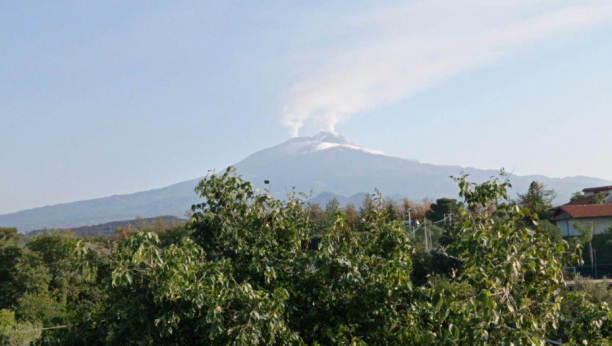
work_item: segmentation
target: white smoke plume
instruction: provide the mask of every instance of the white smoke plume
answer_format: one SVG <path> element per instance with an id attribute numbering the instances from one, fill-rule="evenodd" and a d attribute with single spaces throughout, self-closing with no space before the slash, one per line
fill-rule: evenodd
<path id="1" fill-rule="evenodd" d="M 321 52 L 314 60 L 306 63 L 313 66 L 308 74 L 286 91 L 284 99 L 286 106 L 282 109 L 281 120 L 294 137 L 305 124 L 321 126 L 333 131 L 336 124 L 354 115 L 405 99 L 420 91 L 457 74 L 494 63 L 512 54 L 519 53 L 545 39 L 558 35 L 569 34 L 612 19 L 612 1 L 589 1 L 571 2 L 526 0 L 512 1 L 437 1 L 433 0 L 368 10 L 340 19 L 334 29 L 326 33 L 326 40 L 335 39 L 342 43 L 342 37 L 350 37 L 350 42 Z"/>

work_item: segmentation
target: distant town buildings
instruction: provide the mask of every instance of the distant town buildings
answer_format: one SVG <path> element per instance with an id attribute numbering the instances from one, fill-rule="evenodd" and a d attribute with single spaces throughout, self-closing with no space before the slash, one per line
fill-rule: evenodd
<path id="1" fill-rule="evenodd" d="M 612 225 L 612 186 L 605 186 L 601 187 L 585 188 L 583 191 L 584 197 L 568 202 L 569 203 L 556 207 L 551 220 L 561 228 L 563 237 L 577 236 L 581 234 L 574 228 L 573 224 L 578 223 L 579 227 L 585 227 L 589 222 L 593 222 L 593 234 L 598 234 L 602 233 Z"/>

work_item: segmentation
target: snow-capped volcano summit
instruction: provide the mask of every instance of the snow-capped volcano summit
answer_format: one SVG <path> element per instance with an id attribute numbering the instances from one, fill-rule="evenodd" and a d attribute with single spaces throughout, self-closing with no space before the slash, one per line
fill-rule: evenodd
<path id="1" fill-rule="evenodd" d="M 279 145 L 265 150 L 268 154 L 273 153 L 280 155 L 305 154 L 325 150 L 332 148 L 354 150 L 358 150 L 373 154 L 382 154 L 382 152 L 365 148 L 354 143 L 337 133 L 326 131 L 320 131 L 317 135 L 310 137 L 306 136 L 293 138 Z"/>
<path id="2" fill-rule="evenodd" d="M 341 145 L 354 145 L 354 144 L 339 134 L 335 132 L 325 131 L 320 131 L 317 135 L 310 137 L 302 137 L 305 138 L 310 138 L 313 142 L 331 143 L 335 143 Z"/>
<path id="3" fill-rule="evenodd" d="M 366 152 L 374 154 L 382 154 L 382 152 L 364 148 L 358 145 L 351 142 L 342 136 L 334 132 L 322 131 L 314 136 L 309 138 L 312 138 L 311 146 L 314 151 L 323 150 L 330 149 L 328 148 L 338 147 L 356 150 L 360 150 Z"/>

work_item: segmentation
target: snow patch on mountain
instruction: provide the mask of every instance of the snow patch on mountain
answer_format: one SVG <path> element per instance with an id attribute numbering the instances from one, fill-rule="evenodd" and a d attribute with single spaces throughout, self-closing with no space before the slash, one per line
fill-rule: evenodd
<path id="1" fill-rule="evenodd" d="M 383 152 L 374 150 L 368 149 L 354 145 L 347 144 L 331 143 L 327 142 L 323 142 L 318 144 L 314 147 L 314 151 L 317 151 L 329 149 L 335 147 L 341 147 L 350 149 L 359 150 L 369 153 L 374 154 L 383 154 Z"/>
<path id="2" fill-rule="evenodd" d="M 286 153 L 300 153 L 321 151 L 339 147 L 354 150 L 358 150 L 372 154 L 383 154 L 383 152 L 365 148 L 351 142 L 342 136 L 336 133 L 327 131 L 323 131 L 312 137 L 299 137 L 294 139 L 287 143 Z"/>

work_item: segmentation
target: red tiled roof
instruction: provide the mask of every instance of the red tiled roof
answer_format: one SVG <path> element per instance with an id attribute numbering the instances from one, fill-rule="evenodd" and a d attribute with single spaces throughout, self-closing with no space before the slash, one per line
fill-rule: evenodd
<path id="1" fill-rule="evenodd" d="M 608 217 L 612 217 L 612 204 L 602 204 L 598 205 L 592 204 L 590 205 L 563 205 L 558 207 L 556 212 L 552 219 L 563 219 L 562 215 L 556 215 L 561 211 L 566 213 L 572 218 L 585 218 Z"/>
<path id="2" fill-rule="evenodd" d="M 585 192 L 594 192 L 601 191 L 612 190 L 612 186 L 604 186 L 600 187 L 586 188 L 581 191 Z"/>
<path id="3" fill-rule="evenodd" d="M 570 202 L 564 205 L 587 205 L 591 204 L 595 197 L 595 195 L 589 195 L 591 196 L 584 197 Z M 605 193 L 607 194 L 603 194 L 605 198 L 606 197 L 607 198 L 609 194 Z"/>

